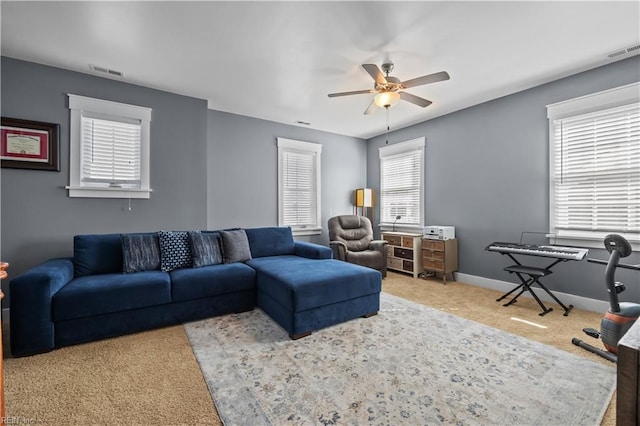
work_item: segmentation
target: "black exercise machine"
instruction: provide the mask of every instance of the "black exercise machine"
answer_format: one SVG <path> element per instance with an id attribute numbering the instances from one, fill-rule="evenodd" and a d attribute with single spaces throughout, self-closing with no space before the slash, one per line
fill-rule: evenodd
<path id="1" fill-rule="evenodd" d="M 608 261 L 588 258 L 588 262 L 606 265 L 605 276 L 605 281 L 609 298 L 610 307 L 601 322 L 601 328 L 600 332 L 592 328 L 582 329 L 586 334 L 592 337 L 601 339 L 606 350 L 593 346 L 575 337 L 572 339 L 572 343 L 600 356 L 612 362 L 617 362 L 617 350 L 618 342 L 640 316 L 640 304 L 628 302 L 619 302 L 618 294 L 624 291 L 625 287 L 623 283 L 614 281 L 617 267 L 640 271 L 640 265 L 632 265 L 619 263 L 619 259 L 629 256 L 632 251 L 630 243 L 620 235 L 610 234 L 605 237 L 604 246 L 610 254 Z"/>

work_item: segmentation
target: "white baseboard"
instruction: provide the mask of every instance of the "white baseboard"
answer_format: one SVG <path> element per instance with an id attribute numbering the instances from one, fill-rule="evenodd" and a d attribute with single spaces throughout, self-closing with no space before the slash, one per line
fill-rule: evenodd
<path id="1" fill-rule="evenodd" d="M 606 312 L 609 308 L 608 302 L 555 291 L 552 293 L 566 305 L 572 305 L 577 308 L 594 312 L 602 313 Z M 456 281 L 489 289 L 501 291 L 506 293 L 519 284 L 461 273 L 455 273 Z M 543 290 L 539 288 L 532 288 L 539 298 L 546 302 L 551 302 L 555 303 L 551 297 Z M 533 298 L 527 291 L 521 297 Z"/>

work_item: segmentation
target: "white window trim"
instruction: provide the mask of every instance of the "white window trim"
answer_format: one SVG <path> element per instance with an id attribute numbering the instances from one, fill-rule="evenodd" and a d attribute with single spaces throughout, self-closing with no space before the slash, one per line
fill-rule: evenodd
<path id="1" fill-rule="evenodd" d="M 64 188 L 69 191 L 69 197 L 112 198 L 139 199 L 149 199 L 151 191 L 149 174 L 150 166 L 150 136 L 151 108 L 132 105 L 68 94 L 69 99 L 70 119 L 70 184 Z M 141 189 L 99 188 L 82 186 L 80 165 L 81 151 L 81 121 L 82 111 L 140 120 L 141 124 L 141 185 Z"/>
<path id="2" fill-rule="evenodd" d="M 283 170 L 282 153 L 289 150 L 312 152 L 316 154 L 316 208 L 316 227 L 312 228 L 297 228 L 292 226 L 292 232 L 294 236 L 315 235 L 320 235 L 322 230 L 321 223 L 321 159 L 322 145 L 317 143 L 305 142 L 277 137 L 278 157 L 278 222 L 279 226 L 289 226 L 284 224 L 284 212 L 283 205 L 284 201 L 283 192 Z"/>
<path id="3" fill-rule="evenodd" d="M 426 137 L 421 137 L 411 140 L 381 147 L 379 149 L 379 159 L 390 156 L 404 153 L 409 151 L 422 150 L 420 172 L 420 214 L 420 221 L 419 225 L 401 224 L 395 224 L 387 222 L 382 222 L 378 224 L 380 231 L 390 231 L 423 233 L 425 221 L 425 189 L 424 185 L 425 175 L 425 160 L 424 156 L 426 141 Z M 382 182 L 379 184 L 381 189 Z"/>
<path id="4" fill-rule="evenodd" d="M 547 105 L 547 116 L 549 123 L 549 231 L 551 242 L 559 245 L 576 246 L 604 249 L 603 243 L 604 237 L 611 232 L 579 231 L 565 231 L 559 237 L 554 230 L 555 216 L 554 173 L 555 168 L 554 147 L 555 136 L 554 121 L 565 118 L 613 108 L 634 103 L 640 102 L 640 82 L 635 82 L 630 84 L 607 90 Z M 629 240 L 634 251 L 640 251 L 640 239 L 634 235 L 619 233 Z"/>

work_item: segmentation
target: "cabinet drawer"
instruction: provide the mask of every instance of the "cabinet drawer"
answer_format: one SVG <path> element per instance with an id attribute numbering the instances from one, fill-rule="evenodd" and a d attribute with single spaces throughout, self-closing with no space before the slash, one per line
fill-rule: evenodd
<path id="1" fill-rule="evenodd" d="M 423 258 L 424 259 L 444 260 L 445 255 L 445 251 L 437 251 L 424 249 L 422 250 Z"/>
<path id="2" fill-rule="evenodd" d="M 402 263 L 402 269 L 405 271 L 414 273 L 413 272 L 413 265 L 414 265 L 413 261 L 403 260 Z"/>
<path id="3" fill-rule="evenodd" d="M 387 267 L 391 269 L 402 270 L 402 260 L 397 258 L 388 258 L 387 261 Z"/>
<path id="4" fill-rule="evenodd" d="M 402 247 L 412 249 L 414 248 L 414 241 L 413 237 L 402 237 Z"/>
<path id="5" fill-rule="evenodd" d="M 413 250 L 398 247 L 394 247 L 394 256 L 400 258 L 409 259 L 413 259 Z"/>
<path id="6" fill-rule="evenodd" d="M 402 238 L 399 236 L 384 234 L 383 235 L 383 239 L 387 241 L 388 241 L 388 245 L 394 246 L 400 246 Z"/>
<path id="7" fill-rule="evenodd" d="M 423 239 L 422 242 L 422 248 L 424 249 L 435 250 L 444 251 L 445 244 L 444 241 L 438 240 Z"/>
<path id="8" fill-rule="evenodd" d="M 393 257 L 394 255 L 394 247 L 389 245 L 387 245 L 387 256 L 389 257 Z"/>
<path id="9" fill-rule="evenodd" d="M 423 265 L 424 269 L 432 270 L 437 271 L 443 271 L 444 269 L 444 264 L 442 261 L 430 259 L 423 259 Z"/>

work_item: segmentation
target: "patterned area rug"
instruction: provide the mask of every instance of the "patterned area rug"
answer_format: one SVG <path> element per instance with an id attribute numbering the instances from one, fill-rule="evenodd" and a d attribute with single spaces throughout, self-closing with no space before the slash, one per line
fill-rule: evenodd
<path id="1" fill-rule="evenodd" d="M 345 424 L 448 424 L 471 425 L 480 424 L 597 425 L 601 420 L 615 387 L 615 369 L 572 354 L 390 295 L 382 293 L 380 314 L 367 319 L 361 318 L 322 330 L 292 342 L 285 331 L 260 310 L 209 319 L 185 325 L 186 331 L 224 425 Z"/>

